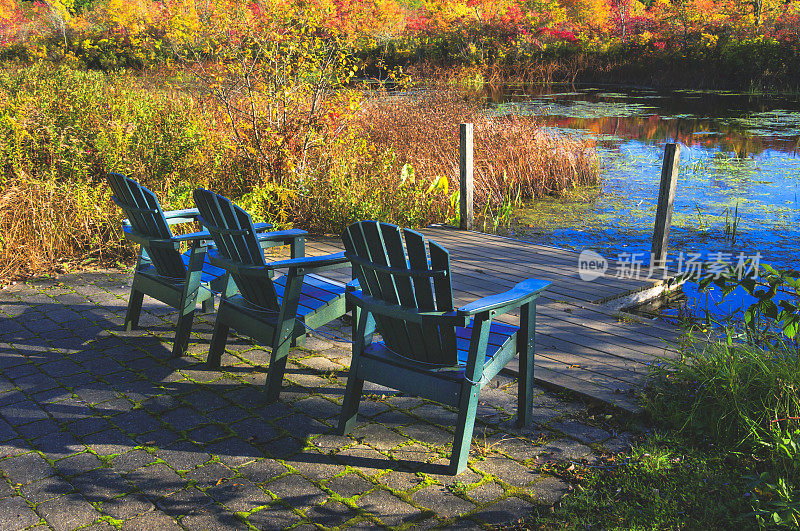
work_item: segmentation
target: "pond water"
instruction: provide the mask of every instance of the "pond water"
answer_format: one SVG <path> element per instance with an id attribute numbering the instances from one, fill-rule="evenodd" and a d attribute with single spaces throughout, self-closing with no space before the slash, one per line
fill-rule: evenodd
<path id="1" fill-rule="evenodd" d="M 534 91 L 510 90 L 492 96 L 494 112 L 534 115 L 549 129 L 565 135 L 579 135 L 596 141 L 601 159 L 601 185 L 579 190 L 562 197 L 537 200 L 517 210 L 507 231 L 517 238 L 579 250 L 591 249 L 608 258 L 636 256 L 648 264 L 665 142 L 681 143 L 680 166 L 670 238 L 670 258 L 677 258 L 678 253 L 701 253 L 703 261 L 719 259 L 736 261 L 738 256 L 754 257 L 780 268 L 800 268 L 800 95 L 786 96 L 754 95 L 725 92 L 672 91 L 668 92 L 634 89 L 555 86 Z M 665 310 L 667 316 L 680 317 L 686 312 L 705 315 L 708 308 L 719 318 L 731 312 L 731 303 L 713 304 L 720 294 L 712 294 L 710 302 L 690 284 L 683 288 L 687 296 Z M 747 300 L 732 301 L 734 309 Z"/>

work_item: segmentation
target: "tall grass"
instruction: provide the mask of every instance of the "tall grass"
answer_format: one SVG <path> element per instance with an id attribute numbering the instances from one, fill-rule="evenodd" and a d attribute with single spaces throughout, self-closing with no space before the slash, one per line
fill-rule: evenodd
<path id="1" fill-rule="evenodd" d="M 34 273 L 49 272 L 69 262 L 92 263 L 107 262 L 120 257 L 123 251 L 113 233 L 118 220 L 116 213 L 107 207 L 107 195 L 104 187 L 75 182 L 68 186 L 52 180 L 29 178 L 20 178 L 5 182 L 0 197 L 0 279 Z"/>
<path id="2" fill-rule="evenodd" d="M 532 117 L 513 116 L 493 117 L 487 114 L 480 99 L 461 90 L 437 86 L 408 95 L 379 97 L 366 105 L 359 122 L 367 137 L 377 146 L 394 150 L 400 163 L 413 165 L 416 175 L 431 181 L 441 177 L 448 179 L 452 190 L 457 189 L 459 174 L 459 123 L 474 123 L 474 200 L 478 207 L 488 204 L 496 207 L 506 200 L 528 199 L 561 192 L 576 186 L 594 184 L 599 180 L 597 158 L 589 142 L 554 135 L 543 131 Z"/>
<path id="3" fill-rule="evenodd" d="M 40 64 L 28 68 L 0 71 L 0 100 L 4 109 L 0 116 L 0 242 L 0 279 L 54 271 L 89 262 L 110 264 L 126 255 L 117 232 L 121 213 L 110 201 L 110 192 L 103 179 L 103 171 L 110 170 L 133 174 L 163 198 L 165 209 L 187 206 L 193 186 L 207 185 L 209 177 L 220 164 L 207 148 L 215 137 L 206 125 L 204 117 L 186 96 L 140 88 L 137 77 L 122 73 L 109 75 Z"/>
<path id="4" fill-rule="evenodd" d="M 760 449 L 761 442 L 771 438 L 773 429 L 800 427 L 800 353 L 790 345 L 772 346 L 761 346 L 689 340 L 682 350 L 680 358 L 663 360 L 651 368 L 652 383 L 646 404 L 649 411 L 660 420 L 671 427 L 736 448 Z"/>
<path id="5" fill-rule="evenodd" d="M 410 227 L 417 227 L 444 221 L 453 216 L 453 207 L 446 192 L 423 179 L 404 179 L 402 166 L 393 150 L 379 147 L 364 138 L 358 127 L 352 127 L 334 137 L 323 151 L 315 153 L 316 160 L 307 174 L 282 187 L 270 182 L 263 182 L 254 188 L 239 201 L 248 211 L 273 222 L 289 222 L 315 233 L 339 235 L 348 224 L 362 219 L 375 219 Z"/>
<path id="6" fill-rule="evenodd" d="M 645 396 L 645 406 L 655 419 L 702 445 L 735 452 L 745 461 L 754 463 L 752 472 L 740 478 L 747 481 L 753 511 L 751 515 L 760 525 L 798 527 L 800 523 L 800 353 L 794 344 L 770 344 L 763 346 L 717 342 L 703 342 L 690 339 L 684 347 L 680 358 L 661 362 L 652 369 L 650 386 Z"/>

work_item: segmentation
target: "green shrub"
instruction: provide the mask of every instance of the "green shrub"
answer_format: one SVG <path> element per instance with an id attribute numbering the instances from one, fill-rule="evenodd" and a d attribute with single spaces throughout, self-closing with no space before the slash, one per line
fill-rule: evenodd
<path id="1" fill-rule="evenodd" d="M 0 72 L 0 99 L 3 103 L 0 124 L 0 229 L 4 237 L 0 251 L 0 277 L 10 277 L 64 268 L 66 264 L 84 263 L 88 260 L 112 263 L 124 255 L 117 230 L 121 214 L 109 200 L 109 192 L 101 176 L 106 169 L 133 174 L 163 196 L 165 208 L 190 206 L 192 184 L 207 185 L 210 174 L 214 171 L 213 160 L 206 157 L 209 141 L 203 116 L 187 99 L 140 88 L 132 76 L 121 74 L 108 75 L 41 63 L 28 68 Z"/>

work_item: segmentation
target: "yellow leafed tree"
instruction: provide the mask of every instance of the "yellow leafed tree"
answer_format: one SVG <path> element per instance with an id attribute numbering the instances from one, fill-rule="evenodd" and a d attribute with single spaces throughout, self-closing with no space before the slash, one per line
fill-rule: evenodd
<path id="1" fill-rule="evenodd" d="M 526 0 L 523 5 L 523 10 L 532 27 L 536 28 L 541 27 L 554 27 L 563 24 L 567 19 L 567 10 L 556 0 Z"/>
<path id="2" fill-rule="evenodd" d="M 109 0 L 106 9 L 108 20 L 115 25 L 126 30 L 132 34 L 139 34 L 145 31 L 156 22 L 157 16 L 159 12 L 158 6 L 152 0 Z"/>
<path id="3" fill-rule="evenodd" d="M 610 5 L 608 1 L 604 0 L 562 0 L 562 4 L 570 20 L 581 28 L 589 28 L 596 29 L 603 28 L 608 22 L 610 15 Z"/>
<path id="4" fill-rule="evenodd" d="M 444 31 L 450 28 L 455 21 L 469 18 L 473 12 L 468 6 L 466 1 L 456 0 L 431 0 L 425 2 L 424 9 L 430 21 L 431 29 L 435 30 Z"/>

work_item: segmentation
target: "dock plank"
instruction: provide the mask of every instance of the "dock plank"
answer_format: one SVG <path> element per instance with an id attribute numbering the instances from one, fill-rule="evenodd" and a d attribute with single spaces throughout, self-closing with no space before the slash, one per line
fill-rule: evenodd
<path id="1" fill-rule="evenodd" d="M 498 236 L 458 230 L 444 227 L 438 227 L 434 229 L 426 229 L 421 232 L 436 230 L 437 241 L 446 242 L 454 248 L 475 253 L 482 256 L 501 260 L 506 259 L 512 264 L 520 261 L 528 267 L 552 270 L 554 266 L 559 268 L 555 273 L 574 279 L 578 279 L 579 253 L 571 251 Z M 630 268 L 615 259 L 607 258 L 608 266 L 607 271 L 587 286 L 604 286 L 613 290 L 626 289 L 632 290 L 662 283 L 663 279 L 659 278 L 645 279 L 633 279 L 623 272 Z M 497 250 L 502 250 L 503 254 L 497 256 Z"/>

